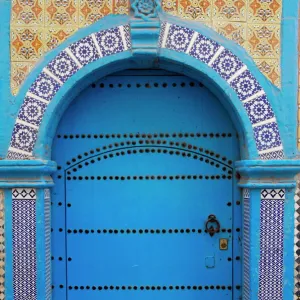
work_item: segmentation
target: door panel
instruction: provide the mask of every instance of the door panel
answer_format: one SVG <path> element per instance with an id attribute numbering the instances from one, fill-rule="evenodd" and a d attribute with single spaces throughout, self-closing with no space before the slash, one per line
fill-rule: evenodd
<path id="1" fill-rule="evenodd" d="M 55 177 L 56 184 L 53 193 L 52 225 L 53 281 L 53 299 L 142 299 L 239 299 L 240 287 L 240 258 L 236 259 L 240 250 L 240 217 L 234 218 L 233 212 L 240 212 L 236 196 L 232 162 L 238 159 L 238 139 L 232 123 L 216 98 L 201 84 L 182 76 L 160 73 L 155 75 L 135 76 L 131 73 L 112 76 L 103 79 L 85 90 L 70 106 L 59 126 L 53 147 L 53 159 L 58 162 L 59 169 Z M 204 228 L 210 214 L 215 215 L 220 225 L 220 231 L 211 236 Z M 227 250 L 220 250 L 220 238 L 228 243 Z M 216 223 L 209 223 L 208 227 L 216 228 Z"/>

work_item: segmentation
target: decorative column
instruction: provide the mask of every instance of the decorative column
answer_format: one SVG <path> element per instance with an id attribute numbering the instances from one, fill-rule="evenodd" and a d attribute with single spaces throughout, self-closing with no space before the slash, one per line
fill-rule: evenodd
<path id="1" fill-rule="evenodd" d="M 50 175 L 56 170 L 56 166 L 54 162 L 40 161 L 0 161 L 0 187 L 3 191 L 5 206 L 5 231 L 6 235 L 5 246 L 6 258 L 5 263 L 6 276 L 5 290 L 6 292 L 5 299 L 26 300 L 44 299 L 51 300 L 51 254 L 50 241 L 51 237 L 50 208 L 50 192 L 49 187 L 53 185 Z"/>
<path id="2" fill-rule="evenodd" d="M 244 202 L 244 242 L 243 249 L 244 253 L 243 298 L 245 300 L 255 299 L 264 300 L 274 300 L 293 299 L 294 271 L 294 230 L 295 226 L 294 213 L 294 192 L 296 184 L 295 175 L 300 171 L 300 161 L 293 161 L 284 160 L 282 161 L 241 161 L 236 163 L 236 171 L 242 176 L 238 186 L 244 188 L 243 198 Z"/>

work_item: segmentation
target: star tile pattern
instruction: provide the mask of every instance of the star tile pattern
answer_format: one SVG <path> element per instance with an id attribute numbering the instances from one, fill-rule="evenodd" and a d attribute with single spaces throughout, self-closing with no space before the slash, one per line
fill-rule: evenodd
<path id="1" fill-rule="evenodd" d="M 159 43 L 160 47 L 178 52 L 183 52 L 206 64 L 219 74 L 223 79 L 227 81 L 243 104 L 252 125 L 257 148 L 260 158 L 266 160 L 277 159 L 283 159 L 283 155 L 282 144 L 278 127 L 275 116 L 265 92 L 260 84 L 247 68 L 247 66 L 233 53 L 216 42 L 190 29 L 168 23 L 163 23 Z"/>
<path id="2" fill-rule="evenodd" d="M 250 190 L 248 189 L 244 189 L 243 192 L 244 207 L 243 232 L 243 237 L 244 242 L 243 247 L 243 255 L 244 259 L 243 264 L 243 299 L 246 300 L 250 300 L 250 247 L 251 243 L 250 236 Z"/>
<path id="3" fill-rule="evenodd" d="M 14 299 L 19 300 L 28 299 L 37 300 L 37 269 L 36 246 L 36 193 L 35 189 L 27 188 L 18 188 L 12 190 L 12 232 L 13 254 L 13 287 Z"/>
<path id="4" fill-rule="evenodd" d="M 131 40 L 129 26 L 128 24 L 97 32 L 96 32 L 73 43 L 61 52 L 51 61 L 47 65 L 32 84 L 29 89 L 25 97 L 14 128 L 7 159 L 29 159 L 32 155 L 33 148 L 37 138 L 37 134 L 44 114 L 50 101 L 51 101 L 63 84 L 75 74 L 79 69 L 88 64 L 103 57 L 126 51 L 131 49 Z"/>
<path id="5" fill-rule="evenodd" d="M 283 259 L 284 215 L 284 211 L 285 189 L 265 189 L 261 191 L 260 218 L 260 250 L 259 273 L 259 287 L 258 300 L 283 300 Z"/>
<path id="6" fill-rule="evenodd" d="M 109 14 L 129 14 L 130 0 L 32 0 L 28 1 L 20 0 L 12 0 L 11 19 L 11 88 L 13 95 L 17 94 L 21 85 L 37 61 L 48 51 L 56 47 L 79 29 L 90 25 Z M 272 83 L 279 87 L 281 83 L 280 72 L 280 38 L 282 7 L 282 0 L 203 0 L 199 1 L 179 0 L 161 0 L 161 6 L 164 11 L 181 18 L 200 22 L 212 28 L 221 34 L 244 47 L 253 58 L 261 71 Z"/>

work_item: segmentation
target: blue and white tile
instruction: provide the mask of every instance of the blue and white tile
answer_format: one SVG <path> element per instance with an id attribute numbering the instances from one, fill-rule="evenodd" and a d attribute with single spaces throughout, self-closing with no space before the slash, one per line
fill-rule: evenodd
<path id="1" fill-rule="evenodd" d="M 284 224 L 284 196 L 280 199 L 274 198 L 267 193 L 270 197 L 270 199 L 264 199 L 262 194 L 260 205 L 260 249 L 259 272 L 259 283 L 258 300 L 283 300 L 283 274 L 284 270 L 283 261 L 283 243 L 284 232 L 283 228 Z M 278 197 L 278 193 L 274 191 L 275 197 Z"/>
<path id="2" fill-rule="evenodd" d="M 9 150 L 6 157 L 7 160 L 24 160 L 29 159 L 30 155 L 22 153 L 19 153 L 12 150 Z"/>
<path id="3" fill-rule="evenodd" d="M 12 189 L 12 233 L 13 255 L 13 287 L 14 299 L 18 300 L 28 299 L 37 300 L 37 269 L 36 246 L 36 193 L 35 189 L 24 188 Z"/>
<path id="4" fill-rule="evenodd" d="M 42 72 L 31 86 L 29 90 L 29 92 L 45 100 L 50 101 L 51 101 L 54 96 L 60 88 L 60 84 L 55 80 L 51 77 L 43 72 Z"/>
<path id="5" fill-rule="evenodd" d="M 257 126 L 253 128 L 254 132 L 254 136 L 256 143 L 256 144 L 258 151 L 261 151 L 274 148 L 279 147 L 281 146 L 281 142 L 280 135 L 277 123 L 276 122 L 272 122 L 270 123 L 264 124 Z"/>
<path id="6" fill-rule="evenodd" d="M 166 42 L 166 48 L 174 50 L 178 52 L 186 52 L 187 49 L 194 33 L 194 31 L 188 28 L 172 24 L 169 28 L 168 35 Z"/>
<path id="7" fill-rule="evenodd" d="M 113 28 L 106 30 L 101 31 L 96 33 L 96 38 L 102 54 L 104 56 L 106 56 L 122 52 L 125 50 L 123 44 L 121 35 L 120 31 L 118 27 L 114 28 Z"/>
<path id="8" fill-rule="evenodd" d="M 82 39 L 77 42 L 72 44 L 68 47 L 72 53 L 78 61 L 82 66 L 86 65 L 94 61 L 99 59 L 100 57 L 99 53 L 95 45 L 91 36 L 89 36 Z"/>
<path id="9" fill-rule="evenodd" d="M 40 125 L 45 111 L 47 107 L 47 104 L 31 97 L 27 96 L 26 96 L 19 112 L 18 119 L 31 124 L 38 126 Z"/>
<path id="10" fill-rule="evenodd" d="M 230 83 L 231 87 L 235 90 L 240 100 L 243 101 L 253 96 L 257 93 L 263 90 L 261 86 L 252 74 L 251 74 L 249 70 L 246 70 L 240 75 L 232 81 Z"/>
<path id="11" fill-rule="evenodd" d="M 162 22 L 160 27 L 160 31 L 159 38 L 158 47 L 161 48 L 163 47 L 163 42 L 165 35 L 166 24 L 167 24 L 166 22 Z"/>
<path id="12" fill-rule="evenodd" d="M 16 123 L 13 130 L 11 142 L 10 147 L 21 150 L 31 153 L 34 147 L 37 138 L 37 134 L 38 130 L 29 126 L 17 123 Z"/>
<path id="13" fill-rule="evenodd" d="M 220 46 L 218 43 L 200 34 L 199 34 L 194 43 L 189 53 L 191 56 L 207 64 L 208 64 L 218 50 L 219 50 Z"/>
<path id="14" fill-rule="evenodd" d="M 260 159 L 265 160 L 281 160 L 285 158 L 284 155 L 284 154 L 283 150 L 277 150 L 273 151 L 264 153 L 260 153 L 259 155 Z"/>
<path id="15" fill-rule="evenodd" d="M 275 199 L 280 200 L 285 199 L 285 189 L 262 189 L 261 192 L 261 199 Z"/>
<path id="16" fill-rule="evenodd" d="M 55 57 L 47 66 L 46 68 L 56 76 L 63 82 L 67 81 L 71 76 L 79 70 L 78 66 L 77 65 L 68 54 L 64 51 L 63 51 Z"/>
<path id="17" fill-rule="evenodd" d="M 243 103 L 244 106 L 246 110 L 250 120 L 252 124 L 254 124 L 270 119 L 274 117 L 274 113 L 271 107 L 266 95 L 262 95 L 257 98 L 254 99 Z"/>
<path id="18" fill-rule="evenodd" d="M 212 68 L 223 78 L 227 81 L 229 79 L 238 71 L 244 66 L 243 62 L 239 59 L 233 53 L 228 50 L 224 50 L 216 59 L 212 65 Z"/>
<path id="19" fill-rule="evenodd" d="M 250 251 L 251 244 L 250 223 L 251 222 L 250 215 L 251 215 L 250 210 L 250 190 L 248 189 L 243 189 L 244 207 L 244 221 L 243 225 L 244 243 L 243 252 L 244 260 L 243 279 L 244 283 L 243 294 L 243 299 L 246 300 L 250 300 L 250 290 L 251 292 L 250 283 L 251 265 L 250 261 L 251 261 L 250 257 L 251 249 Z"/>
<path id="20" fill-rule="evenodd" d="M 130 50 L 132 47 L 131 40 L 130 25 L 126 24 L 128 25 L 124 25 L 123 28 L 125 36 L 126 46 L 127 50 Z"/>

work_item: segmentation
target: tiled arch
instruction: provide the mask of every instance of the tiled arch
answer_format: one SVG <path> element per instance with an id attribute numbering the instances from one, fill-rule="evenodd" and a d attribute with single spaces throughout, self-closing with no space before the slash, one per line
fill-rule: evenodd
<path id="1" fill-rule="evenodd" d="M 217 42 L 189 28 L 166 22 L 162 22 L 158 47 L 168 49 L 179 52 L 183 52 L 197 60 L 201 61 L 210 67 L 226 80 L 243 104 L 252 125 L 257 149 L 261 160 L 284 159 L 283 149 L 277 122 L 272 107 L 263 88 L 244 63 L 235 55 Z M 58 54 L 53 60 L 48 63 L 29 88 L 25 96 L 14 127 L 7 156 L 7 159 L 29 159 L 33 157 L 33 151 L 38 135 L 39 128 L 48 105 L 65 82 L 80 69 L 92 62 L 106 56 L 126 51 L 131 50 L 131 40 L 129 24 L 93 33 L 70 45 Z"/>

